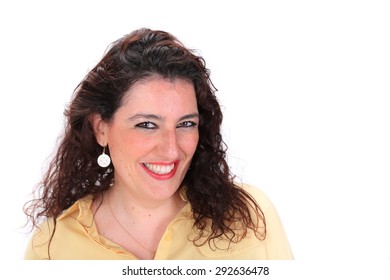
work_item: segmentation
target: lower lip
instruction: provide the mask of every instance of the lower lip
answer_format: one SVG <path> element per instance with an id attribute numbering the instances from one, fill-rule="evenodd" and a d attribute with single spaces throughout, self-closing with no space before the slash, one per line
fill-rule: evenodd
<path id="1" fill-rule="evenodd" d="M 141 165 L 146 172 L 152 177 L 158 180 L 168 180 L 172 178 L 175 174 L 177 170 L 179 161 L 175 161 L 177 162 L 174 162 L 174 167 L 170 173 L 164 174 L 158 174 L 151 171 L 143 164 L 141 164 Z M 158 164 L 157 162 L 156 164 Z"/>

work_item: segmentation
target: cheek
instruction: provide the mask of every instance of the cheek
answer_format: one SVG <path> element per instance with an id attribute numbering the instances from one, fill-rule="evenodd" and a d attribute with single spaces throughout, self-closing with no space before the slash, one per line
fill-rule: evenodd
<path id="1" fill-rule="evenodd" d="M 148 137 L 140 137 L 140 136 L 125 130 L 119 130 L 114 133 L 111 133 L 109 139 L 109 145 L 111 156 L 115 162 L 123 164 L 133 160 L 136 160 L 147 152 L 152 144 Z"/>
<path id="2" fill-rule="evenodd" d="M 199 137 L 198 133 L 194 133 L 192 134 L 184 136 L 181 142 L 183 144 L 181 145 L 183 152 L 184 150 L 187 155 L 191 155 L 192 156 L 194 154 L 198 144 L 199 138 Z"/>

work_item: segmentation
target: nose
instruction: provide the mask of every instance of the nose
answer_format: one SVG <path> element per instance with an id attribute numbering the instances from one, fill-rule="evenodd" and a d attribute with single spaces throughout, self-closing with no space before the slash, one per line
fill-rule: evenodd
<path id="1" fill-rule="evenodd" d="M 165 131 L 161 134 L 161 138 L 158 145 L 158 150 L 159 154 L 164 160 L 168 161 L 172 161 L 178 159 L 180 151 L 178 140 L 178 137 L 176 129 L 175 129 Z"/>

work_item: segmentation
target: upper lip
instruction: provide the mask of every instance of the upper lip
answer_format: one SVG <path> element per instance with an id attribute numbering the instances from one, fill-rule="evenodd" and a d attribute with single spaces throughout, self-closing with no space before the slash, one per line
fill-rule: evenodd
<path id="1" fill-rule="evenodd" d="M 160 165 L 165 166 L 169 165 L 176 164 L 180 161 L 178 160 L 174 161 L 168 162 L 144 162 L 144 164 Z"/>

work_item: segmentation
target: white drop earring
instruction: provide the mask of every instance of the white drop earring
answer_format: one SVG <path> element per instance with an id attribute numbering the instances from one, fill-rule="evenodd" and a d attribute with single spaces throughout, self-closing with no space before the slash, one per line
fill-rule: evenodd
<path id="1" fill-rule="evenodd" d="M 103 151 L 101 155 L 98 157 L 97 162 L 100 167 L 104 168 L 110 165 L 111 161 L 110 157 L 106 154 L 105 153 L 105 148 L 107 147 L 103 147 Z"/>

